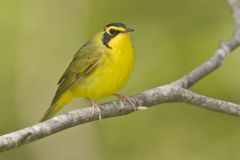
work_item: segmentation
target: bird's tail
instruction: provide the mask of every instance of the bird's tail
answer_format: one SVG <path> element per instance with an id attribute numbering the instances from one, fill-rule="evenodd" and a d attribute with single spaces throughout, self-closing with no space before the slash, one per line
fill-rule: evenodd
<path id="1" fill-rule="evenodd" d="M 40 121 L 41 122 L 42 122 L 50 118 L 56 114 L 62 107 L 71 101 L 72 101 L 74 97 L 72 93 L 71 92 L 67 92 L 63 94 L 56 102 L 52 104 L 46 112 L 43 117 Z"/>

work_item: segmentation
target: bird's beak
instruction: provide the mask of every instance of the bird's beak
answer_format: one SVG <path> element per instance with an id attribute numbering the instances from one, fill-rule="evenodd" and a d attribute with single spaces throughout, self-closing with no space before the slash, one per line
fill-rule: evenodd
<path id="1" fill-rule="evenodd" d="M 127 28 L 123 31 L 121 32 L 124 33 L 136 31 L 135 30 L 131 28 Z"/>

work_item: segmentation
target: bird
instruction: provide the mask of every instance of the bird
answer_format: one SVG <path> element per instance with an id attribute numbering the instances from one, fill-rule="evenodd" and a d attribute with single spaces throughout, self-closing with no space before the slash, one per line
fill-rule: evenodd
<path id="1" fill-rule="evenodd" d="M 110 23 L 105 25 L 101 31 L 97 33 L 86 43 L 77 51 L 69 65 L 66 70 L 63 74 L 58 82 L 58 87 L 50 106 L 46 112 L 41 120 L 41 122 L 51 118 L 64 106 L 71 102 L 73 100 L 77 98 L 84 98 L 88 100 L 90 104 L 93 108 L 93 116 L 96 109 L 99 115 L 99 119 L 101 119 L 101 115 L 100 113 L 102 106 L 97 103 L 96 100 L 109 96 L 116 95 L 121 102 L 127 102 L 131 104 L 135 108 L 134 101 L 131 97 L 127 96 L 117 93 L 127 82 L 130 76 L 133 69 L 134 61 L 134 51 L 131 39 L 131 33 L 135 29 L 129 28 L 125 23 Z"/>

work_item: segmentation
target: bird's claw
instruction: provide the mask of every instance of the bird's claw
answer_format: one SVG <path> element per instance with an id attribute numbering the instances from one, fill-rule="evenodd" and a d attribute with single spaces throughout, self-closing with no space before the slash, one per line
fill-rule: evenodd
<path id="1" fill-rule="evenodd" d="M 119 94 L 113 94 L 118 97 L 119 100 L 121 105 L 124 103 L 128 102 L 132 107 L 133 105 L 134 110 L 136 110 L 136 104 L 135 106 L 136 102 L 132 97 L 131 99 L 131 97 Z"/>
<path id="2" fill-rule="evenodd" d="M 88 99 L 90 103 L 93 108 L 92 118 L 94 116 L 95 112 L 96 109 L 98 113 L 98 117 L 100 121 L 102 119 L 101 114 L 101 109 L 105 108 L 104 107 L 98 104 L 94 101 L 90 99 Z"/>

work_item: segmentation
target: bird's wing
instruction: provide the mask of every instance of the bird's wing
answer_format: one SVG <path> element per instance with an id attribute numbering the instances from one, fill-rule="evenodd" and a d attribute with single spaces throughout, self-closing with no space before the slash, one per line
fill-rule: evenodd
<path id="1" fill-rule="evenodd" d="M 82 47 L 81 47 L 75 55 L 72 61 L 60 79 L 58 83 L 58 85 L 59 85 L 53 100 L 52 103 L 53 106 L 61 96 L 62 95 L 66 92 L 73 87 L 81 80 L 91 72 L 95 69 L 98 64 L 99 59 L 102 54 L 101 49 L 96 44 L 92 44 L 90 41 L 89 43 L 87 43 Z"/>

